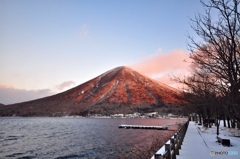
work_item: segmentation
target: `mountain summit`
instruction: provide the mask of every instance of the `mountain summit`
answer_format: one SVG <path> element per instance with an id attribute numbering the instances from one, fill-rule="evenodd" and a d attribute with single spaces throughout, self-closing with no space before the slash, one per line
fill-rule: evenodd
<path id="1" fill-rule="evenodd" d="M 124 113 L 143 112 L 156 111 L 165 108 L 176 106 L 180 102 L 175 97 L 177 90 L 171 87 L 142 75 L 128 67 L 124 66 L 121 66 L 108 71 L 95 78 L 69 90 L 55 95 L 31 101 L 4 106 L 0 107 L 0 115 L 4 115 L 37 116 L 52 116 L 75 115 L 99 114 L 108 115 L 118 113 Z"/>

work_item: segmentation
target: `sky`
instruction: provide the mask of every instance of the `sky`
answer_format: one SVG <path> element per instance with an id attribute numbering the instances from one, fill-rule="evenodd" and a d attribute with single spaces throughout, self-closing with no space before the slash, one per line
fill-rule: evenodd
<path id="1" fill-rule="evenodd" d="M 178 87 L 175 83 L 169 79 L 169 75 L 183 75 L 188 73 L 187 65 L 189 51 L 187 46 L 188 34 L 193 35 L 190 18 L 194 18 L 197 13 L 201 13 L 203 9 L 199 0 L 120 0 L 33 0 L 0 0 L 0 103 L 9 104 L 40 98 L 61 92 L 83 83 L 113 68 L 120 66 L 128 66 L 143 74 L 174 87 Z"/>

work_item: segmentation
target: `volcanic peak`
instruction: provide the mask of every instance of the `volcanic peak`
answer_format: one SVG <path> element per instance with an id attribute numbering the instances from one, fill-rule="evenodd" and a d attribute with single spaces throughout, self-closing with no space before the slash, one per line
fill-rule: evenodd
<path id="1" fill-rule="evenodd" d="M 67 91 L 55 95 L 32 101 L 10 105 L 7 105 L 8 109 L 0 111 L 0 115 L 12 115 L 14 114 L 22 116 L 52 116 L 53 114 L 60 113 L 57 115 L 76 114 L 87 115 L 88 113 L 101 114 L 128 113 L 132 113 L 138 111 L 144 112 L 147 111 L 154 111 L 165 106 L 170 106 L 178 104 L 179 101 L 174 96 L 176 92 L 168 86 L 160 83 L 139 73 L 128 67 L 124 66 L 120 66 L 106 72 L 97 77 Z M 4 109 L 4 107 L 0 107 L 0 110 Z"/>

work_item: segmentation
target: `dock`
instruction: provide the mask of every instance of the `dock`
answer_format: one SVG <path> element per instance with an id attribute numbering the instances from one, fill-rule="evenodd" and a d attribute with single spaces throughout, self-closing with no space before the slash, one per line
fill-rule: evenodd
<path id="1" fill-rule="evenodd" d="M 168 127 L 166 126 L 152 126 L 138 125 L 121 125 L 117 126 L 120 128 L 131 129 L 146 129 L 161 130 L 168 130 Z"/>

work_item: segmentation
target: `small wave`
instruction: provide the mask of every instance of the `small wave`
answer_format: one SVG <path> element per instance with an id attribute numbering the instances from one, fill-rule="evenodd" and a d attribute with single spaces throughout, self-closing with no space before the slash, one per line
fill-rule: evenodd
<path id="1" fill-rule="evenodd" d="M 59 156 L 61 157 L 54 158 L 57 159 L 75 159 L 84 157 L 84 155 L 77 155 L 73 154 L 74 155 Z"/>
<path id="2" fill-rule="evenodd" d="M 17 140 L 21 137 L 19 136 L 9 136 L 5 139 L 3 140 Z"/>
<path id="3" fill-rule="evenodd" d="M 24 154 L 22 153 L 13 153 L 13 154 L 5 156 L 6 157 L 16 157 Z"/>
<path id="4" fill-rule="evenodd" d="M 33 159 L 37 157 L 31 156 L 25 156 L 17 158 L 18 159 Z"/>
<path id="5" fill-rule="evenodd" d="M 24 153 L 15 153 L 5 156 L 7 158 L 11 158 L 24 159 L 32 159 L 37 157 L 33 156 L 24 156 Z"/>

